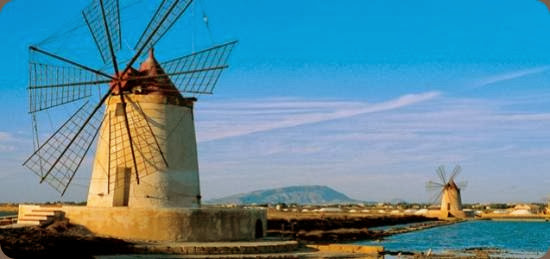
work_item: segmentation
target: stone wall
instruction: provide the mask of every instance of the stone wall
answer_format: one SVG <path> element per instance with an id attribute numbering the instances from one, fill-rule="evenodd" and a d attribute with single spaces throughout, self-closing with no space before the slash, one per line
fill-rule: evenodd
<path id="1" fill-rule="evenodd" d="M 235 241 L 248 241 L 255 240 L 257 234 L 265 236 L 267 225 L 267 212 L 263 209 L 212 208 L 190 209 L 154 209 L 119 207 L 111 208 L 99 208 L 80 206 L 64 206 L 60 208 L 72 224 L 81 225 L 97 235 L 136 240 L 181 241 L 192 242 Z M 21 205 L 20 216 L 24 212 L 37 207 L 32 205 Z M 256 224 L 261 228 L 257 230 Z"/>

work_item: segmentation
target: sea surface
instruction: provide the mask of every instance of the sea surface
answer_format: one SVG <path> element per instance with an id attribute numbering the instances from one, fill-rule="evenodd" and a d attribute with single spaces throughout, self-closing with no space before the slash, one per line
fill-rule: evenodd
<path id="1" fill-rule="evenodd" d="M 516 255 L 520 257 L 540 257 L 550 249 L 550 222 L 490 221 L 468 221 L 461 223 L 391 236 L 386 239 L 379 242 L 375 241 L 363 241 L 357 243 L 364 245 L 382 245 L 388 251 L 400 251 L 425 252 L 430 249 L 434 252 L 439 253 L 444 253 L 460 251 L 475 248 L 499 249 L 510 255 Z"/>

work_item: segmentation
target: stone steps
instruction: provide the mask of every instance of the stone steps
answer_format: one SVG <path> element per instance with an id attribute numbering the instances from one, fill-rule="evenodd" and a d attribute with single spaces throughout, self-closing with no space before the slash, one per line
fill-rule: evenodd
<path id="1" fill-rule="evenodd" d="M 22 225 L 34 225 L 36 226 L 41 224 L 41 221 L 39 220 L 30 219 L 24 218 L 20 218 L 19 220 L 18 218 L 17 224 Z"/>
<path id="2" fill-rule="evenodd" d="M 0 217 L 0 226 L 10 225 L 18 223 L 17 222 L 17 216 L 2 216 L 4 217 Z"/>
<path id="3" fill-rule="evenodd" d="M 41 207 L 38 209 L 34 209 L 29 213 L 27 213 L 18 218 L 17 223 L 23 225 L 37 225 L 46 224 L 51 222 L 57 218 L 63 218 L 63 212 L 57 207 Z"/>

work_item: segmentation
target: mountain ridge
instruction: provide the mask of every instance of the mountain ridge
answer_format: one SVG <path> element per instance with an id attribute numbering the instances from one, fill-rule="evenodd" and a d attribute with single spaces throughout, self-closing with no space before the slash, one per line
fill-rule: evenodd
<path id="1" fill-rule="evenodd" d="M 321 185 L 297 185 L 278 188 L 258 190 L 246 193 L 241 193 L 220 198 L 212 199 L 204 202 L 208 204 L 236 204 L 240 205 L 253 204 L 269 204 L 284 203 L 289 204 L 293 203 L 300 204 L 317 204 L 340 203 L 350 203 L 359 202 L 359 201 L 348 197 L 348 196 L 327 186 Z"/>

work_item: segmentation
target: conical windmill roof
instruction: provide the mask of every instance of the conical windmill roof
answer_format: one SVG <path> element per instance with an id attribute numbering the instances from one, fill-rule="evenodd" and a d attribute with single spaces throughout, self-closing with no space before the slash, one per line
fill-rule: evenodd
<path id="1" fill-rule="evenodd" d="M 164 95 L 171 96 L 183 97 L 177 88 L 161 66 L 155 58 L 153 49 L 151 49 L 148 56 L 146 60 L 142 62 L 138 70 L 140 74 L 145 77 L 153 77 L 145 79 L 140 83 L 145 94 L 151 93 Z"/>
<path id="2" fill-rule="evenodd" d="M 447 188 L 451 189 L 451 188 L 453 189 L 460 190 L 460 189 L 456 184 L 452 178 L 445 186 L 446 189 L 449 189 Z"/>

